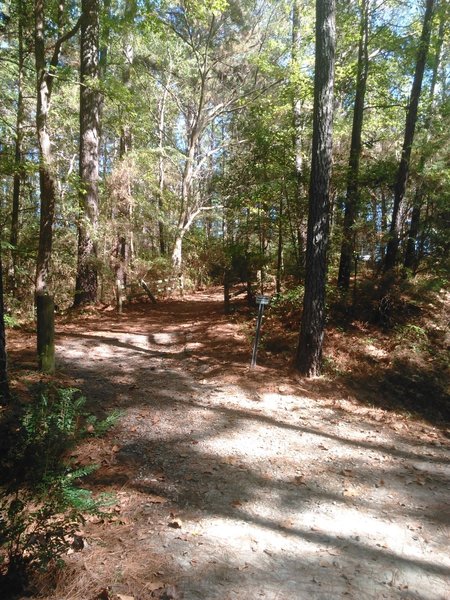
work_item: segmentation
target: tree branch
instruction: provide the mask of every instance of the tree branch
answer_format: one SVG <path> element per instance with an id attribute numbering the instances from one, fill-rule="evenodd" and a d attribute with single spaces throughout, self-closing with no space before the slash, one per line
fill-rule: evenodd
<path id="1" fill-rule="evenodd" d="M 55 45 L 52 57 L 50 61 L 49 69 L 47 75 L 49 91 L 51 94 L 51 89 L 53 81 L 54 73 L 58 64 L 60 54 L 62 45 L 64 43 L 76 35 L 81 25 L 83 15 L 80 16 L 74 26 L 74 27 L 58 38 Z"/>

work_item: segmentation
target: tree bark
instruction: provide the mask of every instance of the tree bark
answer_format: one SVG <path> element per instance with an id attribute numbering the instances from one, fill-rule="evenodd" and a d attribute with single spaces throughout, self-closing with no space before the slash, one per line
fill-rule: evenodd
<path id="1" fill-rule="evenodd" d="M 302 4 L 302 0 L 294 0 L 293 4 L 292 23 L 292 37 L 291 58 L 294 83 L 293 98 L 293 144 L 294 150 L 295 170 L 297 193 L 297 200 L 299 200 L 302 194 L 302 173 L 303 169 L 302 146 L 302 100 L 296 84 L 296 79 L 300 71 L 300 44 L 301 40 L 300 17 Z"/>
<path id="2" fill-rule="evenodd" d="M 293 83 L 292 109 L 293 119 L 293 139 L 294 161 L 295 189 L 294 214 L 295 218 L 295 231 L 296 233 L 295 246 L 298 257 L 297 263 L 298 279 L 300 280 L 303 274 L 305 257 L 304 254 L 304 245 L 302 241 L 305 236 L 304 225 L 304 215 L 305 213 L 303 203 L 305 190 L 303 181 L 302 126 L 302 100 L 297 79 L 300 75 L 301 27 L 301 16 L 303 0 L 294 0 L 292 14 L 291 64 Z"/>
<path id="3" fill-rule="evenodd" d="M 181 211 L 178 223 L 174 247 L 172 254 L 172 264 L 174 271 L 178 276 L 182 271 L 182 244 L 185 233 L 188 231 L 198 211 L 193 200 L 193 183 L 194 167 L 197 144 L 199 139 L 200 132 L 199 128 L 200 126 L 199 121 L 203 108 L 205 87 L 203 83 L 198 106 L 196 119 L 188 138 L 188 149 L 183 172 L 181 192 Z"/>
<path id="4" fill-rule="evenodd" d="M 0 251 L 0 406 L 8 403 L 10 399 L 10 394 L 8 377 L 6 345 L 4 317 L 4 301 L 3 278 L 2 256 Z"/>
<path id="5" fill-rule="evenodd" d="M 158 146 L 159 151 L 158 164 L 158 207 L 159 213 L 158 218 L 159 248 L 161 256 L 165 255 L 167 251 L 166 246 L 164 219 L 163 221 L 164 207 L 165 173 L 164 154 L 165 117 L 166 105 L 168 92 L 166 86 L 162 93 L 159 104 Z"/>
<path id="6" fill-rule="evenodd" d="M 48 280 L 51 256 L 56 193 L 56 178 L 51 149 L 48 128 L 48 116 L 51 93 L 51 79 L 46 70 L 44 4 L 44 0 L 35 0 L 35 58 L 37 81 L 36 123 L 39 152 L 40 214 L 39 240 L 36 271 L 36 302 L 38 307 L 42 302 L 53 302 L 48 287 Z M 48 347 L 45 361 L 41 360 L 42 349 L 45 345 L 45 337 L 42 333 L 51 331 L 54 326 L 52 319 L 48 319 L 48 312 L 37 310 L 37 349 L 40 369 L 45 372 L 54 372 L 54 347 Z"/>
<path id="7" fill-rule="evenodd" d="M 418 260 L 417 241 L 420 228 L 420 220 L 424 197 L 423 173 L 426 162 L 426 152 L 422 151 L 419 162 L 418 170 L 419 174 L 419 181 L 417 186 L 408 234 L 404 262 L 405 269 L 409 269 L 415 271 L 418 265 Z M 433 112 L 433 105 L 439 67 L 444 37 L 446 18 L 446 2 L 443 2 L 441 8 L 440 19 L 438 35 L 436 43 L 432 77 L 430 85 L 427 113 L 423 128 L 426 133 L 425 148 L 430 139 L 430 129 Z"/>
<path id="8" fill-rule="evenodd" d="M 395 267 L 400 241 L 401 217 L 401 206 L 405 193 L 409 173 L 410 159 L 417 121 L 418 107 L 421 93 L 423 78 L 430 41 L 431 27 L 434 9 L 434 0 L 427 0 L 423 22 L 423 26 L 417 54 L 416 64 L 409 105 L 407 112 L 402 153 L 397 174 L 394 191 L 394 202 L 389 235 L 384 265 L 384 272 L 387 272 Z"/>
<path id="9" fill-rule="evenodd" d="M 361 150 L 361 140 L 364 111 L 364 104 L 369 64 L 368 55 L 368 20 L 370 0 L 363 0 L 361 10 L 361 17 L 357 72 L 356 89 L 354 105 L 350 155 L 347 176 L 347 190 L 345 208 L 338 281 L 338 286 L 345 290 L 349 289 L 355 249 L 355 234 L 354 229 L 358 211 L 360 198 L 359 187 L 359 173 Z"/>
<path id="10" fill-rule="evenodd" d="M 97 272 L 97 250 L 96 235 L 98 224 L 98 181 L 99 119 L 100 98 L 99 93 L 95 88 L 99 75 L 99 0 L 82 0 L 82 17 L 80 43 L 80 160 L 79 168 L 80 184 L 80 213 L 78 227 L 78 262 L 74 302 L 74 306 L 97 302 L 98 277 Z"/>
<path id="11" fill-rule="evenodd" d="M 126 298 L 125 290 L 127 285 L 129 265 L 133 257 L 133 234 L 131 222 L 133 210 L 131 192 L 131 180 L 127 158 L 133 147 L 133 133 L 131 123 L 125 118 L 121 128 L 121 133 L 119 143 L 119 156 L 122 163 L 123 173 L 127 183 L 126 191 L 122 198 L 118 197 L 118 219 L 119 227 L 117 238 L 115 255 L 116 259 L 115 273 L 116 281 L 116 291 L 119 313 L 122 309 L 122 298 Z M 123 50 L 124 62 L 122 68 L 122 83 L 126 89 L 131 90 L 131 73 L 134 57 L 134 51 L 131 34 L 136 12 L 136 3 L 132 0 L 126 0 L 124 10 L 124 17 L 126 30 L 123 42 Z"/>
<path id="12" fill-rule="evenodd" d="M 332 162 L 332 136 L 335 45 L 335 0 L 316 0 L 316 46 L 313 127 L 312 159 L 309 198 L 308 234 L 307 238 L 305 292 L 300 332 L 295 364 L 298 370 L 308 377 L 320 374 L 325 318 L 325 291 L 327 268 L 327 252 L 329 232 L 329 192 Z"/>
<path id="13" fill-rule="evenodd" d="M 46 373 L 50 373 L 54 372 L 55 364 L 54 329 L 54 303 L 53 296 L 47 295 L 38 295 L 36 300 L 37 320 L 37 334 L 38 346 L 37 346 L 39 361 L 39 369 Z"/>
<path id="14" fill-rule="evenodd" d="M 36 126 L 39 156 L 40 210 L 39 243 L 37 256 L 35 289 L 37 306 L 43 304 L 48 305 L 53 302 L 48 283 L 52 248 L 56 193 L 56 170 L 52 153 L 48 125 L 48 117 L 54 78 L 54 72 L 58 64 L 62 44 L 76 34 L 80 25 L 79 19 L 74 27 L 59 37 L 53 47 L 53 52 L 47 69 L 46 60 L 44 0 L 35 0 L 34 10 L 35 24 L 35 45 L 36 91 L 37 95 L 36 108 Z M 39 356 L 43 347 L 47 347 L 48 335 L 54 335 L 54 321 L 53 314 L 46 310 L 37 310 L 37 347 Z M 49 345 L 45 361 L 39 360 L 41 370 L 48 372 L 54 372 L 54 345 Z M 58 12 L 58 25 L 60 25 L 65 5 L 61 1 Z"/>
<path id="15" fill-rule="evenodd" d="M 48 116 L 51 93 L 51 79 L 46 70 L 45 47 L 44 0 L 36 0 L 35 5 L 35 57 L 37 81 L 37 94 L 36 121 L 40 163 L 39 164 L 40 195 L 41 199 L 40 228 L 36 276 L 36 295 L 46 294 L 48 285 L 49 265 L 52 247 L 52 232 L 54 217 L 56 190 L 56 179 L 48 129 Z"/>
<path id="16" fill-rule="evenodd" d="M 283 197 L 284 189 L 280 195 L 279 207 L 278 224 L 278 234 L 277 257 L 276 280 L 276 294 L 281 294 L 281 283 L 283 267 L 283 222 L 284 218 L 283 211 Z"/>
<path id="17" fill-rule="evenodd" d="M 19 219 L 21 187 L 24 177 L 22 159 L 23 161 L 22 150 L 24 113 L 23 90 L 24 58 L 23 31 L 23 4 L 22 0 L 18 0 L 18 86 L 17 105 L 16 128 L 15 151 L 15 165 L 13 183 L 13 193 L 10 237 L 11 251 L 10 282 L 10 287 L 14 296 L 16 295 L 17 281 L 17 248 L 19 236 Z"/>

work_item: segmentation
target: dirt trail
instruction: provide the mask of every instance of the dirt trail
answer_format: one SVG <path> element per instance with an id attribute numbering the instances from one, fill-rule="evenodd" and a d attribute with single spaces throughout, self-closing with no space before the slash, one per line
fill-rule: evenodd
<path id="1" fill-rule="evenodd" d="M 353 598 L 358 599 L 400 598 L 436 600 L 450 597 L 449 518 L 450 461 L 445 439 L 434 427 L 363 406 L 324 380 L 302 381 L 278 365 L 249 369 L 250 348 L 238 325 L 222 315 L 220 296 L 198 294 L 188 300 L 131 308 L 121 317 L 108 312 L 59 326 L 58 346 L 59 368 L 102 409 L 121 408 L 125 413 L 110 437 L 89 450 L 102 463 L 94 484 L 117 493 L 117 516 L 113 524 L 89 523 L 83 533 L 89 546 L 67 558 L 75 581 L 68 575 L 53 598 L 89 599 L 105 586 L 136 599 L 161 597 L 191 600 L 265 599 L 272 600 Z M 163 584 L 171 586 L 160 596 Z"/>

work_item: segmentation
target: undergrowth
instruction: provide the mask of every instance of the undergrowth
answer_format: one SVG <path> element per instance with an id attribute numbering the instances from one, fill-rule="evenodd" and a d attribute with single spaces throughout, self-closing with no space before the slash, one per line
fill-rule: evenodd
<path id="1" fill-rule="evenodd" d="M 16 406 L 15 412 L 4 417 L 1 422 L 0 473 L 0 597 L 11 597 L 27 588 L 32 573 L 36 570 L 48 569 L 61 565 L 63 555 L 68 551 L 77 530 L 87 514 L 101 514 L 112 501 L 112 497 L 105 495 L 94 497 L 91 491 L 81 486 L 81 481 L 98 467 L 94 464 L 75 466 L 70 459 L 70 453 L 85 436 L 103 435 L 117 421 L 118 413 L 110 415 L 103 421 L 85 413 L 85 398 L 75 389 L 57 389 L 51 386 L 39 389 L 33 401 L 24 406 Z"/>
<path id="2" fill-rule="evenodd" d="M 326 377 L 340 382 L 356 391 L 359 401 L 423 418 L 435 424 L 443 425 L 450 420 L 450 350 L 448 343 L 446 316 L 449 298 L 445 293 L 445 281 L 441 278 L 424 278 L 406 279 L 399 274 L 357 282 L 357 288 L 346 293 L 338 289 L 335 284 L 327 287 L 327 320 L 322 374 Z M 302 285 L 285 291 L 273 298 L 263 325 L 264 334 L 262 349 L 276 355 L 284 354 L 288 358 L 293 356 L 298 339 L 303 293 Z"/>

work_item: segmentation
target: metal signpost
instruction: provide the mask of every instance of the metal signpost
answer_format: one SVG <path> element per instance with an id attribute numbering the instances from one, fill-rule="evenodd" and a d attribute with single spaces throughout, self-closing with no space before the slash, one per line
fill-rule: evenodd
<path id="1" fill-rule="evenodd" d="M 255 337 L 252 356 L 251 365 L 252 368 L 256 366 L 256 361 L 257 353 L 260 337 L 260 333 L 262 320 L 264 311 L 264 307 L 270 303 L 270 296 L 256 295 L 256 302 L 258 305 L 258 315 L 257 320 Z"/>

